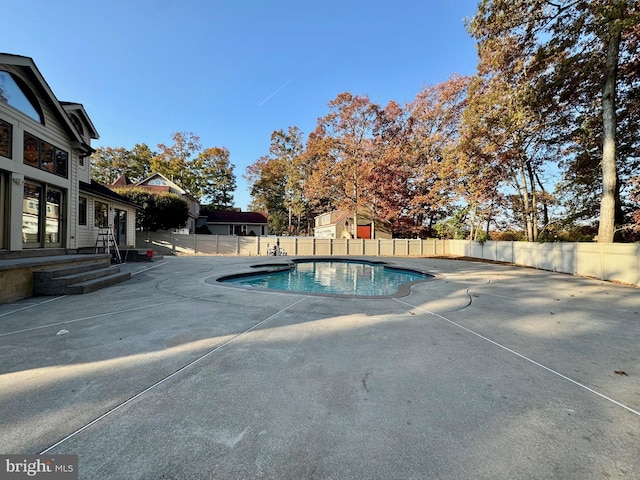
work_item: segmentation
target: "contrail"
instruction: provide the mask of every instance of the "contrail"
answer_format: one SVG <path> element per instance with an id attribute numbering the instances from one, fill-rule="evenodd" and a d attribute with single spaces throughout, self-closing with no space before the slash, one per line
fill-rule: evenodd
<path id="1" fill-rule="evenodd" d="M 286 87 L 300 76 L 306 69 L 307 68 L 303 69 L 290 79 L 272 93 L 260 102 L 257 106 L 257 108 L 261 106 L 278 93 Z"/>

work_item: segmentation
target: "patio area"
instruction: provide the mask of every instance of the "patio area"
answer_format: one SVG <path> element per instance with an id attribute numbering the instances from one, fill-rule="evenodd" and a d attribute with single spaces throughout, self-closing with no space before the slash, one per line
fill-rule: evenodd
<path id="1" fill-rule="evenodd" d="M 206 282 L 214 276 L 250 271 L 253 264 L 274 262 L 267 257 L 170 257 L 151 263 L 124 264 L 133 277 L 124 283 L 84 295 L 31 298 L 0 306 L 0 453 L 78 454 L 81 479 L 311 479 L 566 479 L 638 478 L 640 455 L 640 289 L 596 280 L 514 266 L 433 258 L 393 258 L 393 264 L 429 271 L 437 278 L 413 286 L 407 297 L 372 299 L 326 297 L 235 288 Z"/>

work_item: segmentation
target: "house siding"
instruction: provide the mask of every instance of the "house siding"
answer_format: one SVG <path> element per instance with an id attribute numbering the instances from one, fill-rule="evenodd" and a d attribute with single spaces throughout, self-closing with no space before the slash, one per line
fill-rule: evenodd
<path id="1" fill-rule="evenodd" d="M 39 248 L 36 240 L 26 246 L 23 242 L 23 220 L 24 182 L 33 182 L 63 191 L 63 201 L 60 211 L 61 231 L 58 243 L 55 239 L 40 243 L 40 248 L 57 247 L 72 249 L 94 247 L 98 229 L 93 226 L 94 218 L 95 194 L 80 192 L 80 181 L 90 183 L 90 158 L 85 158 L 84 165 L 80 165 L 81 146 L 71 121 L 67 122 L 68 111 L 51 93 L 31 59 L 0 53 L 0 70 L 6 71 L 22 80 L 31 91 L 38 103 L 43 117 L 43 124 L 31 118 L 4 102 L 0 102 L 0 118 L 12 125 L 12 141 L 11 158 L 0 156 L 0 173 L 5 196 L 2 203 L 0 235 L 3 235 L 0 248 L 17 252 L 26 248 Z M 26 132 L 68 153 L 67 178 L 24 164 L 24 136 Z M 113 207 L 127 211 L 127 245 L 135 245 L 135 207 L 118 203 L 117 199 L 101 200 L 109 205 L 109 223 L 113 225 Z M 78 225 L 78 204 L 80 193 L 87 198 L 87 226 Z M 82 137 L 86 145 L 90 145 L 91 138 L 97 135 L 94 128 L 86 122 L 84 114 L 79 116 L 83 129 Z M 41 200 L 42 209 L 38 219 L 41 241 L 45 232 L 44 205 Z M 71 107 L 83 110 L 80 103 Z"/>
<path id="2" fill-rule="evenodd" d="M 9 172 L 11 177 L 20 183 L 8 182 L 11 210 L 3 213 L 9 215 L 9 236 L 6 247 L 11 250 L 23 250 L 22 227 L 22 208 L 24 193 L 21 181 L 30 180 L 61 189 L 64 193 L 64 202 L 61 214 L 63 225 L 60 239 L 63 247 L 70 247 L 71 240 L 70 236 L 71 207 L 73 200 L 72 182 L 73 176 L 73 152 L 69 135 L 50 106 L 50 101 L 42 95 L 41 89 L 26 76 L 21 69 L 11 65 L 2 64 L 1 69 L 11 73 L 22 80 L 29 88 L 35 96 L 41 108 L 44 120 L 44 125 L 32 119 L 5 103 L 0 103 L 0 118 L 12 124 L 12 159 L 0 157 L 0 168 Z M 23 163 L 23 148 L 25 131 L 69 153 L 68 179 L 28 165 Z"/>

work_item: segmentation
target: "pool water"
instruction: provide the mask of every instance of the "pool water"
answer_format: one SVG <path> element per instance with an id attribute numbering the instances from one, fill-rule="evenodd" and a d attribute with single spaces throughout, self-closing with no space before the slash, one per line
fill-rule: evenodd
<path id="1" fill-rule="evenodd" d="M 294 266 L 290 270 L 224 279 L 224 282 L 249 287 L 310 293 L 370 296 L 393 295 L 398 292 L 398 287 L 402 284 L 430 279 L 430 275 L 412 271 L 386 267 L 381 264 L 351 261 L 295 261 Z"/>

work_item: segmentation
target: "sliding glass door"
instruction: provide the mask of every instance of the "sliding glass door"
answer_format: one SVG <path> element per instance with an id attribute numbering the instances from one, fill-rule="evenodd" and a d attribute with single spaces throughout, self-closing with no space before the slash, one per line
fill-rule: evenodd
<path id="1" fill-rule="evenodd" d="M 64 191 L 51 186 L 30 181 L 25 181 L 24 186 L 22 223 L 23 248 L 63 247 L 63 231 Z"/>

